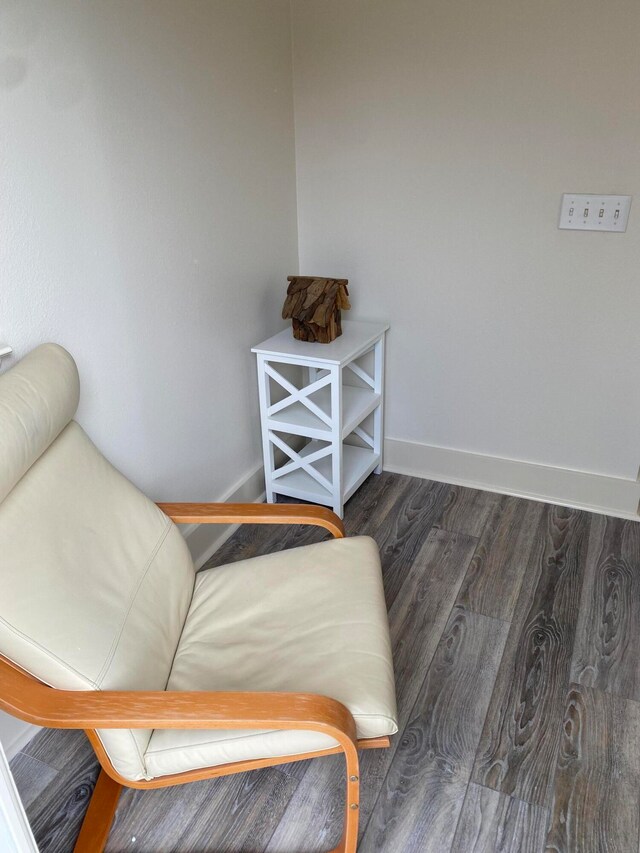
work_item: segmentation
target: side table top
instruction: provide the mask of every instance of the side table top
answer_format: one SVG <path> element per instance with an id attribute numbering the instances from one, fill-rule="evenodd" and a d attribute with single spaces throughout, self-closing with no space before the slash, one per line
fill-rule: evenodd
<path id="1" fill-rule="evenodd" d="M 328 344 L 301 341 L 294 339 L 291 326 L 252 348 L 252 352 L 265 355 L 282 356 L 304 360 L 315 360 L 338 365 L 347 364 L 379 339 L 389 327 L 389 323 L 376 323 L 342 320 L 342 335 Z"/>

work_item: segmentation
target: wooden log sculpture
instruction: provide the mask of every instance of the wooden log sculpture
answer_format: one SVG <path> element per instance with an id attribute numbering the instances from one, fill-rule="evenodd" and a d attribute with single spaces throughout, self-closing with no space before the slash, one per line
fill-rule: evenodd
<path id="1" fill-rule="evenodd" d="M 329 343 L 342 334 L 341 321 L 341 310 L 346 310 L 350 308 L 347 279 L 341 279 L 297 276 L 289 276 L 287 294 L 282 313 L 283 319 L 292 319 L 294 338 L 310 342 Z"/>

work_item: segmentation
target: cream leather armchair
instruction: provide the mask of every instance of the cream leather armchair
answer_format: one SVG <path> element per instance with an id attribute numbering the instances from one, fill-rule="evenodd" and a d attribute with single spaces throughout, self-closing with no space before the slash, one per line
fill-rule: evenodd
<path id="1" fill-rule="evenodd" d="M 346 758 L 345 826 L 338 852 L 356 851 L 359 789 L 358 749 L 387 746 L 397 728 L 393 668 L 378 552 L 374 542 L 366 537 L 345 538 L 340 519 L 319 507 L 200 504 L 154 504 L 108 463 L 73 419 L 79 400 L 79 379 L 73 358 L 59 346 L 48 344 L 37 348 L 0 379 L 0 708 L 24 720 L 44 726 L 85 729 L 102 768 L 75 850 L 102 851 L 122 787 L 156 788 L 339 752 Z M 334 540 L 195 573 L 188 550 L 174 522 L 316 524 L 332 532 Z"/>

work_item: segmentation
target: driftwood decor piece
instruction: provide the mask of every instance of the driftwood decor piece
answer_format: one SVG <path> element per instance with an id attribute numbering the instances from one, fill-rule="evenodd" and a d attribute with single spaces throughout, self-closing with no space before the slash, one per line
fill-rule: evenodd
<path id="1" fill-rule="evenodd" d="M 310 342 L 329 343 L 342 334 L 341 321 L 341 310 L 346 310 L 350 308 L 347 279 L 342 279 L 296 276 L 289 276 L 287 294 L 282 313 L 283 319 L 292 319 L 294 338 Z"/>

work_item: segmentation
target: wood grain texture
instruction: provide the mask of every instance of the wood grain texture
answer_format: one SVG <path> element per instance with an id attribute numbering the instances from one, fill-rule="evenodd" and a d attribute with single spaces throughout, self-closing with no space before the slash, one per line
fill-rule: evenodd
<path id="1" fill-rule="evenodd" d="M 490 617 L 511 621 L 544 509 L 543 504 L 503 495 L 500 501 L 492 504 L 492 511 L 486 520 L 478 545 L 458 597 L 458 603 L 467 609 Z"/>
<path id="2" fill-rule="evenodd" d="M 76 730 L 66 730 L 44 729 L 23 749 L 24 753 L 57 770 L 66 772 L 75 764 L 80 764 L 87 758 L 95 760 L 95 754 L 84 732 Z"/>
<path id="3" fill-rule="evenodd" d="M 194 783 L 188 786 L 147 792 L 128 790 L 123 792 L 117 814 L 105 853 L 119 853 L 124 850 L 132 849 L 139 853 L 169 853 L 177 849 L 181 851 L 206 851 L 210 849 L 230 851 L 262 850 L 281 817 L 297 783 L 273 767 L 252 773 Z"/>
<path id="4" fill-rule="evenodd" d="M 48 786 L 56 777 L 59 771 L 41 761 L 23 753 L 19 753 L 12 759 L 11 769 L 15 777 L 21 780 L 19 792 L 23 804 L 26 810 L 42 795 Z"/>
<path id="5" fill-rule="evenodd" d="M 344 520 L 347 535 L 379 535 L 382 528 L 388 530 L 395 516 L 399 513 L 408 496 L 415 487 L 415 481 L 411 477 L 383 472 L 368 478 L 365 488 L 360 488 L 347 503 Z"/>
<path id="6" fill-rule="evenodd" d="M 411 712 L 422 689 L 425 678 L 454 604 L 456 596 L 477 542 L 476 538 L 433 529 L 417 555 L 389 614 L 390 631 L 392 644 L 398 708 L 399 730 L 403 732 L 410 719 Z M 389 750 L 363 755 L 361 765 L 370 782 L 363 791 L 361 806 L 361 819 L 364 824 L 373 811 L 378 795 L 401 739 L 396 735 Z"/>
<path id="7" fill-rule="evenodd" d="M 640 704 L 579 685 L 574 685 L 568 693 L 562 726 L 562 742 L 559 756 L 551 823 L 546 846 L 547 853 L 568 853 L 574 851 L 601 853 L 637 853 L 639 845 L 639 818 L 638 797 L 640 789 Z"/>
<path id="8" fill-rule="evenodd" d="M 592 522 L 582 599 L 574 648 L 571 678 L 575 682 L 631 698 L 640 700 L 640 524 L 602 516 L 593 518 Z"/>
<path id="9" fill-rule="evenodd" d="M 554 770 L 560 739 L 560 725 L 569 676 L 589 529 L 590 516 L 577 510 L 546 506 L 536 534 L 536 542 L 528 564 L 521 594 L 514 616 L 479 748 L 472 781 L 540 806 L 548 806 L 551 798 Z"/>
<path id="10" fill-rule="evenodd" d="M 320 528 L 311 526 L 258 526 L 246 524 L 240 527 L 210 558 L 200 571 L 259 556 L 291 548 L 327 540 L 327 532 Z"/>
<path id="11" fill-rule="evenodd" d="M 400 732 L 404 730 L 454 603 L 461 582 L 476 545 L 476 538 L 436 530 L 432 531 L 413 561 L 389 615 L 394 661 Z M 271 853 L 295 850 L 295 841 L 301 837 L 310 839 L 310 851 L 330 849 L 338 837 L 340 816 L 335 792 L 339 781 L 339 765 L 326 759 L 310 763 L 291 802 L 290 809 L 291 819 L 282 822 L 274 834 L 268 849 Z M 362 781 L 360 807 L 361 835 L 373 810 L 399 741 L 396 735 L 389 750 L 374 751 L 361 754 L 360 768 Z"/>
<path id="12" fill-rule="evenodd" d="M 361 851 L 410 850 L 438 853 L 450 847 L 464 798 L 485 716 L 508 631 L 508 624 L 456 607 L 445 629 L 388 772 L 361 844 Z"/>
<path id="13" fill-rule="evenodd" d="M 352 750 L 356 742 L 356 729 L 353 717 L 345 706 L 330 697 L 313 694 L 268 692 L 140 691 L 63 690 L 51 688 L 11 664 L 0 655 L 0 708 L 26 721 L 63 729 L 129 728 L 196 729 L 260 729 L 317 731 L 330 735 L 344 748 Z"/>
<path id="14" fill-rule="evenodd" d="M 482 534 L 489 519 L 496 509 L 502 504 L 504 497 L 500 494 L 457 486 L 448 486 L 448 492 L 443 507 L 442 513 L 436 523 L 437 526 L 449 531 L 462 533 L 478 537 Z"/>
<path id="15" fill-rule="evenodd" d="M 99 775 L 74 848 L 74 853 L 96 853 L 103 850 L 108 838 L 122 789 L 122 786 L 109 777 L 102 769 Z"/>
<path id="16" fill-rule="evenodd" d="M 76 752 L 76 760 L 59 772 L 53 780 L 26 811 L 40 853 L 70 853 L 78 835 L 97 780 L 100 768 L 93 752 Z"/>
<path id="17" fill-rule="evenodd" d="M 337 538 L 344 537 L 344 526 L 341 519 L 327 508 L 308 504 L 276 504 L 192 503 L 158 503 L 157 506 L 177 524 L 224 524 L 245 523 L 263 525 L 281 524 L 288 525 L 297 524 L 317 526 L 324 528 Z"/>
<path id="18" fill-rule="evenodd" d="M 578 688 L 581 706 L 580 754 L 571 746 L 576 724 L 569 709 L 571 630 L 575 635 L 573 673 L 607 691 L 633 694 L 639 629 L 635 618 L 638 524 L 552 508 L 493 495 L 436 484 L 386 472 L 369 478 L 347 503 L 344 522 L 347 533 L 373 535 L 381 548 L 394 643 L 401 725 L 390 750 L 360 754 L 362 836 L 379 824 L 378 810 L 387 802 L 378 792 L 389 787 L 402 755 L 408 769 L 424 782 L 416 785 L 424 809 L 411 803 L 412 791 L 402 791 L 395 808 L 386 813 L 389 837 L 415 819 L 410 839 L 443 839 L 442 853 L 544 853 L 549 815 L 546 807 L 524 802 L 531 790 L 535 802 L 550 777 L 547 805 L 554 804 L 554 822 L 548 843 L 579 853 L 599 853 L 602 833 L 621 850 L 629 842 L 635 853 L 632 801 L 640 788 L 636 775 L 639 751 L 634 703 Z M 109 848 L 111 853 L 140 850 L 204 853 L 210 851 L 314 853 L 338 843 L 343 816 L 344 759 L 333 756 L 152 792 L 123 792 Z M 456 601 L 468 611 L 512 619 L 472 773 L 492 769 L 481 761 L 495 756 L 494 777 L 518 798 L 471 783 L 466 788 L 461 771 L 444 785 L 439 764 L 427 756 L 425 769 L 410 759 L 418 744 L 417 708 L 434 694 L 435 649 L 439 658 L 452 622 L 451 611 Z M 12 764 L 18 786 L 29 801 L 28 811 L 43 853 L 71 851 L 99 766 L 83 732 L 44 729 Z M 242 526 L 209 562 L 211 566 L 327 539 L 327 531 L 312 526 Z M 458 769 L 470 747 L 470 732 L 455 738 L 458 703 L 449 701 L 449 714 L 436 695 L 435 745 L 450 744 Z M 489 690 L 490 675 L 478 691 L 483 698 Z M 426 770 L 435 763 L 439 771 L 430 779 Z M 606 569 L 616 569 L 606 590 Z M 598 793 L 613 793 L 592 807 Z M 419 853 L 412 840 L 404 853 Z M 455 830 L 452 848 L 446 841 Z M 379 853 L 397 853 L 388 846 Z M 448 690 L 443 670 L 442 691 Z"/>
<path id="19" fill-rule="evenodd" d="M 396 597 L 416 559 L 435 521 L 440 514 L 448 489 L 447 485 L 409 478 L 406 488 L 399 494 L 394 510 L 374 525 L 370 532 L 379 546 L 383 572 L 387 608 L 390 610 Z"/>
<path id="20" fill-rule="evenodd" d="M 484 787 L 471 783 L 468 788 L 451 849 L 451 853 L 539 853 L 543 850 L 546 836 L 549 813 L 546 808 L 532 805 Z"/>
<path id="21" fill-rule="evenodd" d="M 382 535 L 393 523 L 393 518 L 403 505 L 406 493 L 415 488 L 415 478 L 383 472 L 379 475 L 372 475 L 345 505 L 344 525 L 348 535 Z M 258 527 L 251 525 L 242 525 L 234 535 L 221 546 L 205 565 L 202 570 L 261 555 L 326 540 L 326 533 L 321 529 L 309 526 L 290 526 Z M 294 499 L 278 496 L 278 504 L 300 503 Z"/>

